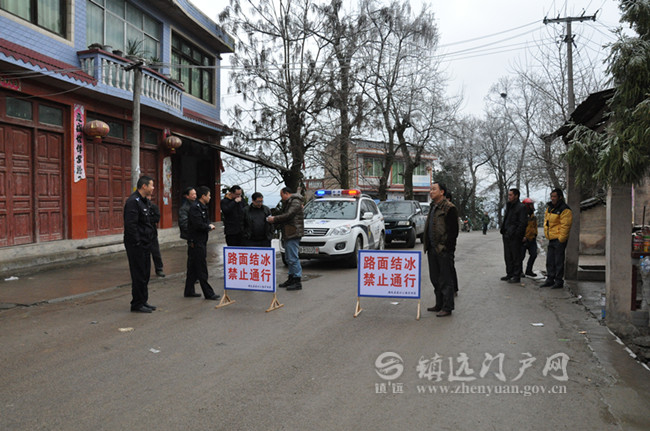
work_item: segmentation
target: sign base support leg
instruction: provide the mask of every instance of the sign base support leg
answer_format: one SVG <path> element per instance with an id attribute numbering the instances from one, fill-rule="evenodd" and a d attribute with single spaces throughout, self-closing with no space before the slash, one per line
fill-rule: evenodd
<path id="1" fill-rule="evenodd" d="M 421 303 L 418 299 L 417 308 L 416 320 L 420 320 L 421 314 Z"/>
<path id="2" fill-rule="evenodd" d="M 360 307 L 360 299 L 358 296 L 357 300 L 355 312 L 353 317 L 357 318 L 356 317 L 364 310 Z"/>
<path id="3" fill-rule="evenodd" d="M 277 294 L 275 293 L 274 292 L 273 299 L 270 306 L 266 311 L 267 312 L 269 312 L 275 310 L 284 306 L 284 304 L 280 304 L 277 299 Z"/>
<path id="4" fill-rule="evenodd" d="M 235 303 L 236 301 L 230 299 L 227 293 L 227 290 L 224 289 L 224 293 L 219 304 L 214 307 L 217 309 Z"/>

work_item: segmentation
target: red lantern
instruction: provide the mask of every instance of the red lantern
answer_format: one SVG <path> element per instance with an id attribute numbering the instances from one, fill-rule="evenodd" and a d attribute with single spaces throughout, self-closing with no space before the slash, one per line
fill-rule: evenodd
<path id="1" fill-rule="evenodd" d="M 94 142 L 101 142 L 102 138 L 108 135 L 110 129 L 108 125 L 102 121 L 98 120 L 94 120 L 85 124 L 83 130 L 85 134 L 93 138 Z"/>
<path id="2" fill-rule="evenodd" d="M 182 140 L 178 137 L 173 135 L 169 135 L 165 140 L 165 146 L 170 149 L 171 154 L 176 152 L 174 151 L 182 145 Z"/>

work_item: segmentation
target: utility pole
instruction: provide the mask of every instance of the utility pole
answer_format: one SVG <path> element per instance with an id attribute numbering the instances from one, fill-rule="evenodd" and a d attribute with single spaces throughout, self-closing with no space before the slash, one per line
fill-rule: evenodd
<path id="1" fill-rule="evenodd" d="M 595 14 L 591 16 L 570 17 L 550 19 L 545 17 L 543 21 L 544 25 L 551 23 L 560 23 L 565 22 L 567 26 L 567 33 L 563 41 L 567 43 L 567 52 L 568 62 L 567 66 L 568 80 L 568 91 L 569 115 L 575 110 L 575 101 L 573 71 L 573 54 L 572 56 L 573 47 L 572 22 L 576 21 L 578 22 L 582 22 L 590 20 L 595 21 L 596 19 L 596 14 Z"/>
<path id="2" fill-rule="evenodd" d="M 572 232 L 567 243 L 565 259 L 565 278 L 571 280 L 578 280 L 580 236 L 580 213 L 581 189 L 576 180 L 575 168 L 568 164 L 567 169 L 567 179 L 566 202 L 572 210 L 574 215 L 571 230 Z M 567 43 L 568 105 L 569 117 L 575 109 L 575 101 L 573 71 L 573 47 L 574 41 L 572 31 L 572 22 L 582 22 L 590 20 L 596 21 L 596 14 L 591 16 L 569 17 L 552 19 L 544 18 L 543 24 L 556 23 L 566 23 L 566 35 L 563 41 Z M 569 143 L 565 136 L 564 141 L 566 147 Z"/>
<path id="3" fill-rule="evenodd" d="M 141 173 L 140 164 L 140 98 L 142 90 L 142 66 L 144 65 L 144 61 L 138 61 L 124 68 L 125 71 L 134 71 L 133 105 L 131 152 L 131 173 L 132 191 L 135 191 L 137 187 L 137 183 Z"/>

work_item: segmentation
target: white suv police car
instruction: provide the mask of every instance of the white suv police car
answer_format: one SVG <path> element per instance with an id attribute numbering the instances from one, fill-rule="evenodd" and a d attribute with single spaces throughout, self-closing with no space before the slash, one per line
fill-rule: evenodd
<path id="1" fill-rule="evenodd" d="M 383 250 L 385 243 L 385 230 L 383 216 L 374 201 L 357 190 L 338 190 L 317 190 L 315 194 L 316 198 L 308 203 L 304 209 L 304 234 L 300 242 L 299 255 L 300 259 L 344 259 L 349 267 L 356 268 L 358 263 L 358 249 L 376 249 Z M 281 247 L 282 257 L 284 262 L 284 248 Z"/>

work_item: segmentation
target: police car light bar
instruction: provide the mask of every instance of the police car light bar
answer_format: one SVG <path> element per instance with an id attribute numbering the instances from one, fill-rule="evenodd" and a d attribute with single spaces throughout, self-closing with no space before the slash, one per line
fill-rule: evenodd
<path id="1" fill-rule="evenodd" d="M 339 189 L 325 190 L 321 189 L 316 191 L 315 194 L 317 197 L 336 196 L 342 196 L 357 197 L 361 195 L 361 191 L 357 189 Z"/>

